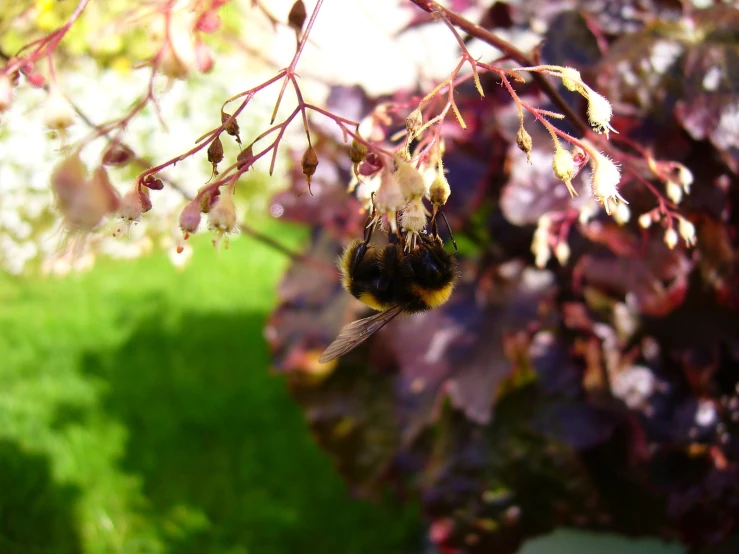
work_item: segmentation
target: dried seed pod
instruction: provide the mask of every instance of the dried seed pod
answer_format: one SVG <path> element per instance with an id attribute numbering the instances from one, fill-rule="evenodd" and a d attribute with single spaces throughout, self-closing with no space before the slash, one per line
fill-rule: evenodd
<path id="1" fill-rule="evenodd" d="M 223 146 L 219 136 L 217 136 L 211 143 L 208 148 L 207 153 L 208 161 L 213 165 L 213 171 L 214 175 L 218 175 L 217 164 L 223 160 L 224 156 Z"/>
<path id="2" fill-rule="evenodd" d="M 531 163 L 531 158 L 530 153 L 533 145 L 532 138 L 522 125 L 521 125 L 518 130 L 516 137 L 516 141 L 518 148 L 526 154 L 528 163 Z"/>
<path id="3" fill-rule="evenodd" d="M 417 107 L 406 119 L 406 127 L 408 135 L 408 141 L 412 141 L 415 137 L 417 132 L 423 124 L 423 116 L 421 110 Z"/>
<path id="4" fill-rule="evenodd" d="M 318 163 L 319 163 L 317 155 L 313 147 L 310 145 L 303 155 L 301 163 L 302 170 L 306 178 L 308 189 L 310 192 L 311 178 L 315 173 Z"/>
<path id="5" fill-rule="evenodd" d="M 237 168 L 240 172 L 245 166 L 248 170 L 254 162 L 254 157 L 253 152 L 252 145 L 250 145 L 241 151 L 240 152 L 237 157 Z"/>
<path id="6" fill-rule="evenodd" d="M 296 0 L 291 9 L 288 16 L 288 23 L 290 27 L 294 29 L 297 34 L 301 32 L 307 16 L 306 8 L 303 0 Z"/>
<path id="7" fill-rule="evenodd" d="M 134 157 L 134 153 L 127 145 L 120 143 L 111 143 L 105 150 L 102 156 L 102 164 L 110 166 L 117 166 L 126 164 Z"/>
<path id="8" fill-rule="evenodd" d="M 241 144 L 240 133 L 240 129 L 236 118 L 233 118 L 225 127 L 224 129 L 228 135 L 235 137 L 237 143 Z M 221 112 L 221 123 L 224 124 L 231 118 L 231 114 L 225 112 Z"/>

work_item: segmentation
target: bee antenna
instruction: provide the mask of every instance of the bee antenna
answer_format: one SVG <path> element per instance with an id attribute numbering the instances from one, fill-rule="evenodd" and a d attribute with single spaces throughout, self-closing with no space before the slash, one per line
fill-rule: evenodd
<path id="1" fill-rule="evenodd" d="M 448 231 L 456 253 L 458 253 L 458 248 L 451 229 L 447 219 L 444 213 L 443 213 L 440 209 L 438 213 L 440 213 L 445 223 L 446 227 Z"/>

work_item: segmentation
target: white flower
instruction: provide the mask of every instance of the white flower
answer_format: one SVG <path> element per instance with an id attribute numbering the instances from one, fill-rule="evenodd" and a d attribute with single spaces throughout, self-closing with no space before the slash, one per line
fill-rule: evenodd
<path id="1" fill-rule="evenodd" d="M 620 201 L 629 204 L 620 194 L 617 187 L 621 177 L 619 169 L 611 159 L 600 153 L 596 153 L 592 159 L 593 169 L 591 176 L 591 187 L 593 195 L 597 200 L 603 204 L 608 215 L 612 214 L 610 203 L 612 201 L 616 204 Z"/>
<path id="2" fill-rule="evenodd" d="M 684 218 L 679 217 L 678 228 L 679 235 L 683 238 L 688 246 L 694 246 L 696 243 L 696 231 L 694 226 L 691 222 Z"/>
<path id="3" fill-rule="evenodd" d="M 610 121 L 613 114 L 611 105 L 606 98 L 585 85 L 586 92 L 585 96 L 588 100 L 588 106 L 587 115 L 593 129 L 598 133 L 605 133 L 607 138 L 610 131 L 617 133 L 617 131 L 611 126 Z"/>
<path id="4" fill-rule="evenodd" d="M 557 145 L 552 164 L 553 170 L 556 176 L 564 182 L 572 197 L 577 196 L 577 192 L 572 185 L 571 181 L 574 177 L 576 172 L 576 167 L 573 159 L 571 153 Z"/>
<path id="5" fill-rule="evenodd" d="M 678 239 L 678 233 L 671 227 L 666 230 L 664 237 L 664 241 L 666 245 L 667 245 L 669 249 L 673 249 L 677 245 Z"/>
<path id="6" fill-rule="evenodd" d="M 678 204 L 681 202 L 683 195 L 683 188 L 677 183 L 673 181 L 667 181 L 666 186 L 666 193 L 670 200 L 676 204 Z"/>

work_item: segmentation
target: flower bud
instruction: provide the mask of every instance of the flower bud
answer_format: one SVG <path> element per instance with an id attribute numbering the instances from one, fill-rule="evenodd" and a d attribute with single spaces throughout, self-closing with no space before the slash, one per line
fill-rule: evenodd
<path id="1" fill-rule="evenodd" d="M 200 201 L 196 199 L 189 202 L 181 212 L 179 220 L 180 227 L 187 236 L 187 234 L 196 232 L 199 226 L 201 219 Z"/>
<path id="2" fill-rule="evenodd" d="M 681 238 L 685 241 L 688 246 L 694 246 L 697 240 L 696 235 L 696 231 L 694 225 L 688 220 L 682 217 L 679 217 L 678 222 L 678 231 Z"/>
<path id="3" fill-rule="evenodd" d="M 561 71 L 563 85 L 569 90 L 575 92 L 580 91 L 583 85 L 582 79 L 580 73 L 575 69 L 571 67 L 564 67 Z"/>
<path id="4" fill-rule="evenodd" d="M 401 216 L 401 226 L 402 230 L 410 234 L 419 234 L 426 227 L 428 212 L 424 206 L 422 198 L 418 197 L 407 204 Z"/>
<path id="5" fill-rule="evenodd" d="M 666 193 L 668 197 L 673 203 L 678 204 L 681 202 L 683 195 L 683 190 L 681 186 L 673 181 L 667 181 L 666 186 Z"/>
<path id="6" fill-rule="evenodd" d="M 358 164 L 362 162 L 365 158 L 367 154 L 368 150 L 366 145 L 354 139 L 350 148 L 349 153 L 349 157 L 353 164 Z"/>
<path id="7" fill-rule="evenodd" d="M 640 215 L 638 219 L 638 225 L 644 229 L 648 229 L 653 223 L 653 218 L 651 213 L 647 212 Z"/>
<path id="8" fill-rule="evenodd" d="M 426 186 L 422 175 L 412 164 L 403 160 L 400 156 L 396 155 L 394 161 L 396 167 L 395 178 L 399 184 L 405 200 L 408 202 L 421 197 L 426 193 Z"/>
<path id="9" fill-rule="evenodd" d="M 576 174 L 576 168 L 575 163 L 570 152 L 564 150 L 561 146 L 557 145 L 552 164 L 553 170 L 558 179 L 562 180 L 565 184 L 572 197 L 577 196 L 577 192 L 572 185 L 571 181 Z"/>
<path id="10" fill-rule="evenodd" d="M 56 131 L 62 131 L 69 127 L 74 121 L 75 114 L 74 110 L 57 86 L 51 86 L 44 105 L 44 121 L 47 128 Z"/>
<path id="11" fill-rule="evenodd" d="M 617 224 L 622 226 L 626 224 L 630 219 L 630 210 L 626 204 L 622 203 L 617 203 L 614 208 L 613 217 Z"/>
<path id="12" fill-rule="evenodd" d="M 165 75 L 173 79 L 184 79 L 190 74 L 191 70 L 197 66 L 197 58 L 193 34 L 187 23 L 183 17 L 169 17 L 168 33 L 156 60 L 158 70 Z"/>
<path id="13" fill-rule="evenodd" d="M 610 158 L 600 153 L 596 152 L 592 160 L 593 168 L 591 175 L 591 187 L 593 196 L 604 205 L 607 214 L 611 215 L 610 201 L 617 203 L 621 201 L 628 203 L 620 194 L 617 187 L 621 177 L 619 169 Z"/>
<path id="14" fill-rule="evenodd" d="M 529 133 L 525 129 L 522 124 L 518 130 L 516 137 L 516 141 L 518 148 L 526 154 L 528 163 L 531 163 L 531 157 L 530 153 L 532 149 L 532 139 Z"/>
<path id="15" fill-rule="evenodd" d="M 382 172 L 380 185 L 375 197 L 375 206 L 379 214 L 383 215 L 387 215 L 391 228 L 395 232 L 397 232 L 396 213 L 402 209 L 406 203 L 403 193 L 394 173 L 387 169 Z"/>
<path id="16" fill-rule="evenodd" d="M 666 231 L 664 235 L 664 241 L 666 245 L 667 245 L 669 249 L 673 249 L 677 245 L 678 239 L 678 235 L 674 228 L 670 227 Z"/>
<path id="17" fill-rule="evenodd" d="M 447 179 L 442 170 L 437 173 L 429 188 L 428 197 L 435 208 L 445 205 L 450 195 L 450 187 Z"/>
<path id="18" fill-rule="evenodd" d="M 609 131 L 618 132 L 611 126 L 610 122 L 612 115 L 612 108 L 608 100 L 603 96 L 588 87 L 586 89 L 587 93 L 586 97 L 588 100 L 588 108 L 587 112 L 588 118 L 595 132 L 600 133 L 605 133 L 607 138 Z"/>
<path id="19" fill-rule="evenodd" d="M 235 206 L 232 197 L 232 192 L 229 186 L 226 190 L 221 194 L 216 202 L 210 210 L 208 217 L 209 228 L 218 233 L 230 233 L 234 231 L 236 226 L 236 217 Z"/>
<path id="20" fill-rule="evenodd" d="M 99 197 L 101 205 L 104 206 L 104 213 L 106 214 L 115 212 L 118 209 L 120 200 L 118 193 L 111 183 L 107 172 L 104 166 L 100 165 L 95 170 L 90 180 L 91 189 L 93 190 L 95 195 Z"/>
<path id="21" fill-rule="evenodd" d="M 121 199 L 119 205 L 119 216 L 125 221 L 130 223 L 138 221 L 143 213 L 148 210 L 144 210 L 143 195 L 135 186 L 127 192 Z M 149 202 L 149 210 L 151 206 Z"/>
<path id="22" fill-rule="evenodd" d="M 564 241 L 559 241 L 555 248 L 554 254 L 557 260 L 562 266 L 566 265 L 571 255 L 571 251 L 568 243 Z M 546 265 L 546 262 L 543 263 Z"/>

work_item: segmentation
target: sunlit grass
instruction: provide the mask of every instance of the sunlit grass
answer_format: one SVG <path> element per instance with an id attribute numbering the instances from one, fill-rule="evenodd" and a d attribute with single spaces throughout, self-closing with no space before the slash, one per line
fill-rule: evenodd
<path id="1" fill-rule="evenodd" d="M 268 352 L 262 337 L 262 325 L 275 300 L 275 286 L 288 260 L 252 239 L 241 237 L 219 256 L 203 241 L 197 246 L 194 260 L 183 273 L 173 268 L 163 253 L 130 262 L 101 261 L 91 273 L 60 279 L 0 277 L 0 532 L 0 553 L 61 553 L 318 553 L 403 552 L 416 550 L 417 516 L 414 508 L 353 502 L 329 461 L 311 439 L 302 415 L 287 393 L 283 380 L 268 373 Z M 281 242 L 297 245 L 302 232 L 275 226 Z"/>

